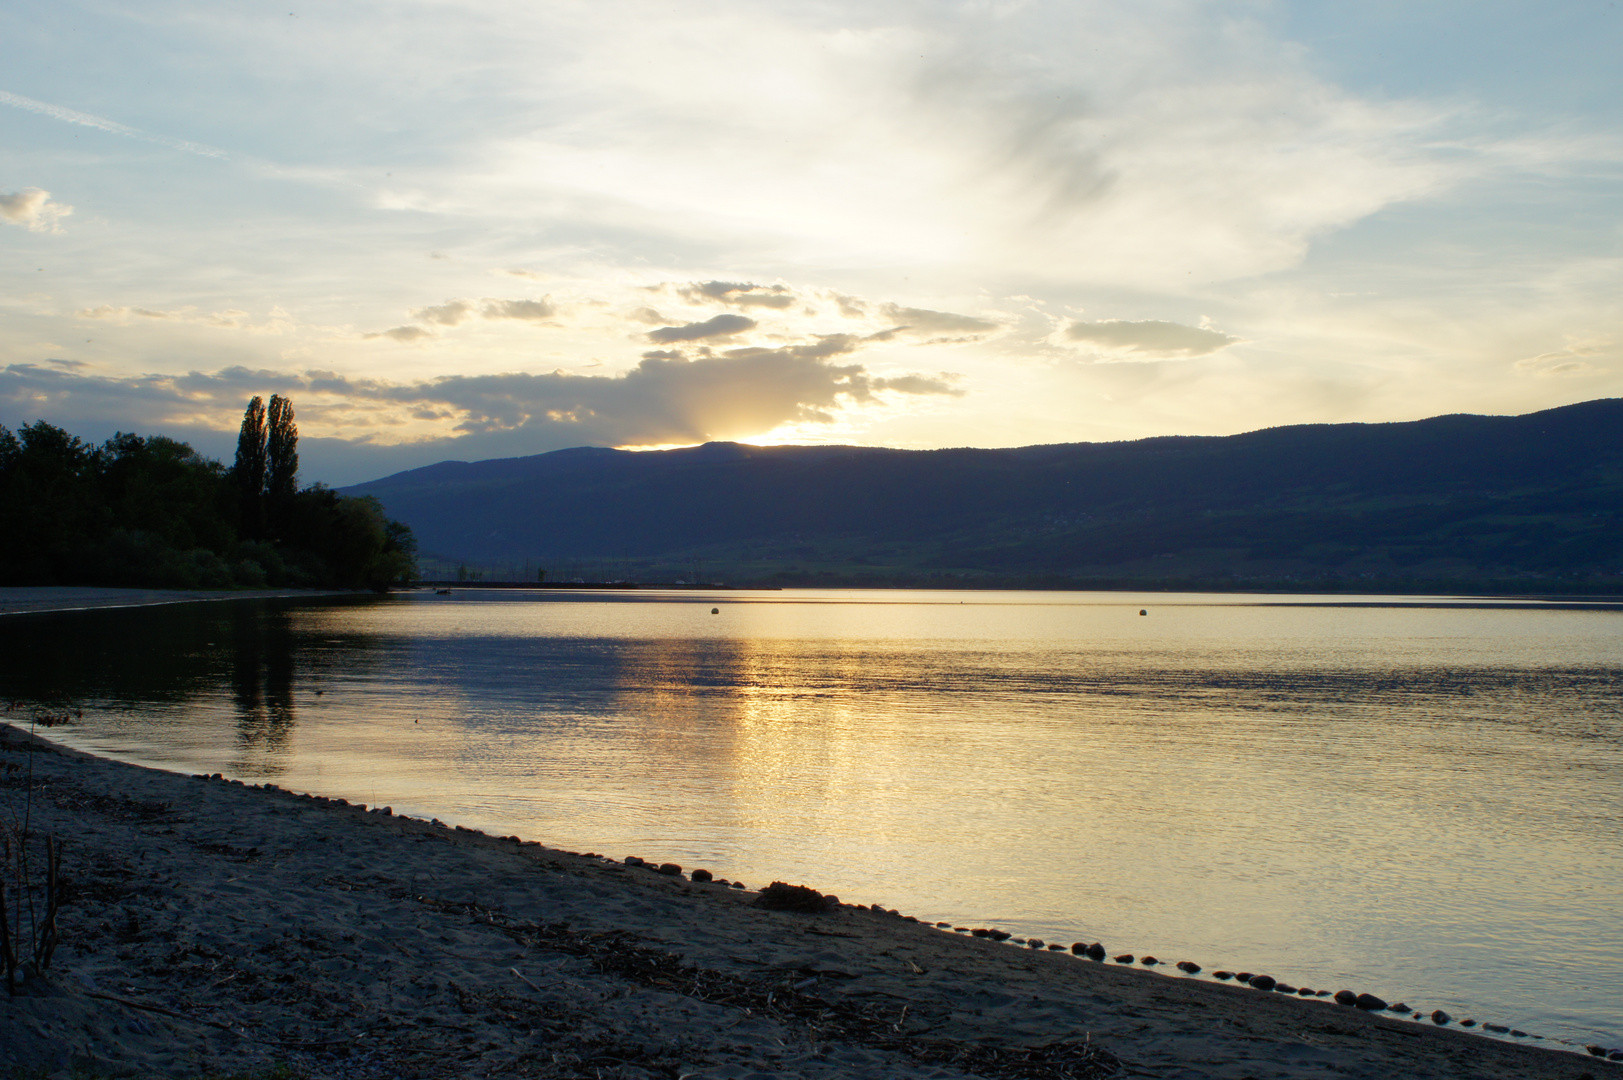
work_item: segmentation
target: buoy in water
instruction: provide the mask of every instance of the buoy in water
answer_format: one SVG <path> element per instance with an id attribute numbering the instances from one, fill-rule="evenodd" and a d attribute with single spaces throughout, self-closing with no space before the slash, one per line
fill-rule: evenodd
<path id="1" fill-rule="evenodd" d="M 719 613 L 719 608 L 712 608 L 711 614 L 715 615 Z"/>
<path id="2" fill-rule="evenodd" d="M 1147 609 L 1141 609 L 1139 613 L 1140 616 L 1147 616 Z"/>

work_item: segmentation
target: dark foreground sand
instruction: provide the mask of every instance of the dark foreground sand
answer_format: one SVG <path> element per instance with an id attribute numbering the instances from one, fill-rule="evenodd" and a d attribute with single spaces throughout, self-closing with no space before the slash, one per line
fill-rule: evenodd
<path id="1" fill-rule="evenodd" d="M 755 907 L 758 894 L 277 791 L 151 770 L 81 755 L 0 725 L 0 814 L 20 809 L 33 770 L 33 828 L 63 839 L 72 900 L 62 915 L 63 942 L 50 972 L 0 996 L 0 1076 L 192 1075 L 255 1073 L 280 1065 L 302 1075 L 330 1077 L 1126 1077 L 1623 1078 L 1623 1064 L 1364 1013 L 1359 1010 L 970 939 L 879 912 L 845 907 L 816 915 Z"/>

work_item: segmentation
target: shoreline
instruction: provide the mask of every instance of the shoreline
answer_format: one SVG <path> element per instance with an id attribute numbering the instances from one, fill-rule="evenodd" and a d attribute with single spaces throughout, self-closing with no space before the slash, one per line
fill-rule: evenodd
<path id="1" fill-rule="evenodd" d="M 758 892 L 420 820 L 281 789 L 179 775 L 84 754 L 0 723 L 0 765 L 33 763 L 35 833 L 53 833 L 66 843 L 63 872 L 74 881 L 55 964 L 18 997 L 0 996 L 0 1075 L 75 1067 L 95 1075 L 181 1076 L 287 1065 L 297 1074 L 328 1076 L 597 1076 L 879 1076 L 1436 1077 L 1623 1077 L 1623 1064 L 1538 1044 L 1512 1043 L 1339 1005 L 1002 944 L 848 904 L 819 913 L 762 909 Z M 9 810 L 23 794 L 12 771 L 0 801 Z"/>
<path id="2" fill-rule="evenodd" d="M 284 589 L 244 590 L 176 590 L 86 586 L 0 586 L 0 615 L 61 613 L 87 610 L 140 607 L 229 600 L 294 599 L 383 595 L 364 590 Z M 762 585 L 668 585 L 607 583 L 563 584 L 459 582 L 420 582 L 391 589 L 390 594 L 427 594 L 443 588 L 472 593 L 530 591 L 635 593 L 640 591 L 725 592 L 782 592 L 787 588 L 888 592 L 923 591 L 977 593 L 1004 591 L 1031 592 L 1093 592 L 1148 597 L 1185 591 L 1150 587 L 972 586 L 961 584 L 815 584 L 800 586 Z M 1615 610 L 1623 607 L 1623 594 L 1593 594 L 1428 592 L 1394 593 L 1377 591 L 1324 593 L 1264 588 L 1193 589 L 1189 591 L 1224 596 L 1255 596 L 1263 605 L 1278 597 L 1315 596 L 1315 607 L 1378 607 L 1393 606 L 1460 607 L 1485 610 L 1499 605 L 1519 609 L 1537 605 L 1566 610 Z"/>
<path id="3" fill-rule="evenodd" d="M 175 590 L 123 588 L 84 586 L 0 586 L 0 616 L 17 614 L 65 612 L 96 609 L 139 607 L 238 599 L 294 599 L 368 594 L 356 590 L 282 589 L 252 590 Z"/>

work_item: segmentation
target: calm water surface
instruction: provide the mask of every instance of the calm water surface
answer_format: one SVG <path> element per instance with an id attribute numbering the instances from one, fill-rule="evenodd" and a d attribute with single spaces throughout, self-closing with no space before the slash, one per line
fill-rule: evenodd
<path id="1" fill-rule="evenodd" d="M 584 850 L 700 865 L 755 886 L 780 878 L 937 919 L 1225 968 L 1265 971 L 1302 986 L 1355 989 L 1576 1042 L 1623 1043 L 1623 611 L 1539 605 L 1113 593 L 796 592 L 651 594 L 465 593 L 331 603 L 242 602 L 0 618 L 0 693 L 23 700 L 69 699 L 86 711 L 81 723 L 51 733 L 82 748 L 187 772 L 218 771 Z"/>

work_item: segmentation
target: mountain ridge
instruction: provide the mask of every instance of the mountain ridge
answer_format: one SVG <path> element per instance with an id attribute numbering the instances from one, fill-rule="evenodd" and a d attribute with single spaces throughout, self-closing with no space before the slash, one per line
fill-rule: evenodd
<path id="1" fill-rule="evenodd" d="M 528 561 L 531 566 L 614 563 L 632 577 L 698 561 L 733 580 L 840 579 L 1255 580 L 1444 578 L 1456 580 L 1617 576 L 1623 569 L 1618 512 L 1623 503 L 1623 399 L 1601 399 L 1518 416 L 1447 415 L 1407 422 L 1285 425 L 1229 436 L 1163 436 L 1118 442 L 921 450 L 850 446 L 762 447 L 727 442 L 656 452 L 583 447 L 526 457 L 439 463 L 341 489 L 347 494 L 372 494 L 416 531 L 426 553 L 472 562 Z"/>

